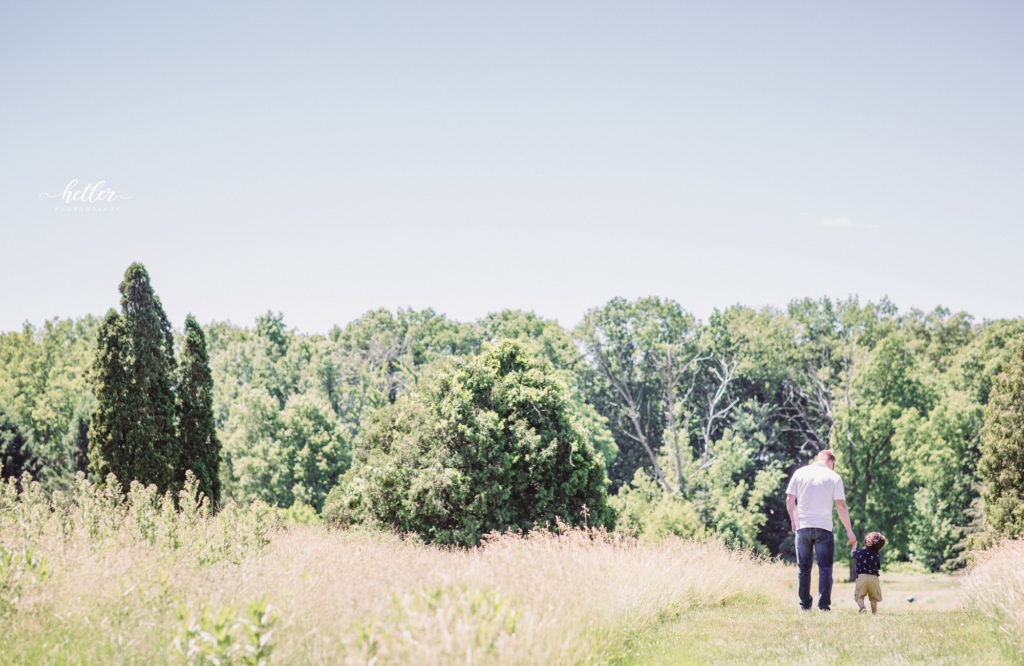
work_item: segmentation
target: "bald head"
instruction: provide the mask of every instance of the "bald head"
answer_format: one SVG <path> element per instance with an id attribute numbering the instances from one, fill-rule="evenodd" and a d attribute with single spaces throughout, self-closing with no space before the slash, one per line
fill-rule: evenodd
<path id="1" fill-rule="evenodd" d="M 834 467 L 836 457 L 834 453 L 831 449 L 823 449 L 816 454 L 816 461 L 825 463 L 830 469 Z"/>

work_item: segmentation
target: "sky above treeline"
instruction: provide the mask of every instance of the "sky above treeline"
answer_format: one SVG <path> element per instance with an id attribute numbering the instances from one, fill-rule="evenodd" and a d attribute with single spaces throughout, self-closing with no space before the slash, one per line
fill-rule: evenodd
<path id="1" fill-rule="evenodd" d="M 325 331 L 378 307 L 431 307 L 461 321 L 504 308 L 527 309 L 571 327 L 612 297 L 672 297 L 700 318 L 732 304 L 781 306 L 803 296 L 889 298 L 903 309 L 945 306 L 983 319 L 1024 316 L 1021 253 L 1024 242 L 1024 5 L 1015 2 L 771 3 L 441 2 L 426 3 L 4 3 L 0 14 L 0 331 L 57 316 L 100 315 L 118 303 L 117 285 L 130 262 L 143 261 L 175 327 L 186 315 L 247 325 L 269 309 L 300 330 Z"/>

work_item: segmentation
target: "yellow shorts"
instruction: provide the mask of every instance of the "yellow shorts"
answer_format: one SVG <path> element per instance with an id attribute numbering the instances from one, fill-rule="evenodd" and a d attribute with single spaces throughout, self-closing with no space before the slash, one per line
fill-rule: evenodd
<path id="1" fill-rule="evenodd" d="M 855 589 L 855 600 L 859 600 L 867 597 L 871 600 L 878 602 L 882 601 L 882 596 L 878 576 L 869 574 L 860 573 L 857 578 Z"/>

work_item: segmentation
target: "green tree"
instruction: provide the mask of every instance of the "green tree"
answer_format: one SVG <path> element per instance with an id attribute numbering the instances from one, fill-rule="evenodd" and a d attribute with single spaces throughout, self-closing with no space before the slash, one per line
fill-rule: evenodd
<path id="1" fill-rule="evenodd" d="M 260 500 L 286 508 L 291 505 L 291 473 L 286 453 L 279 439 L 281 411 L 276 399 L 263 388 L 247 386 L 241 388 L 231 406 L 222 435 L 222 453 L 221 474 L 224 495 L 239 502 Z"/>
<path id="2" fill-rule="evenodd" d="M 382 308 L 368 313 L 342 328 L 334 327 L 329 336 L 335 350 L 336 365 L 341 375 L 344 394 L 340 411 L 353 415 L 356 424 L 365 412 L 395 401 L 403 393 L 416 385 L 423 370 L 438 360 L 454 355 L 479 351 L 480 340 L 474 326 L 451 321 L 430 309 L 420 310 L 400 309 L 394 314 Z"/>
<path id="3" fill-rule="evenodd" d="M 902 517 L 908 541 L 906 549 L 911 559 L 932 571 L 949 571 L 964 565 L 964 551 L 970 518 L 965 510 L 976 498 L 978 450 L 983 409 L 963 393 L 949 393 L 925 418 L 917 410 L 908 410 L 895 424 L 893 455 L 900 468 L 899 491 L 902 496 L 913 499 L 913 511 Z"/>
<path id="4" fill-rule="evenodd" d="M 219 470 L 221 445 L 218 439 L 214 424 L 213 409 L 213 383 L 203 330 L 192 316 L 188 314 L 185 324 L 185 335 L 180 354 L 179 379 L 176 395 L 176 404 L 180 457 L 177 467 L 177 485 L 184 486 L 186 470 L 191 470 L 197 478 L 200 492 L 206 495 L 215 507 L 220 501 L 220 489 Z"/>
<path id="5" fill-rule="evenodd" d="M 135 263 L 128 268 L 120 285 L 122 314 L 111 310 L 102 323 L 98 338 L 98 347 L 92 375 L 97 402 L 90 431 L 90 462 L 92 469 L 102 477 L 113 472 L 124 485 L 135 479 L 145 484 L 155 484 L 160 492 L 173 488 L 177 477 L 176 468 L 179 456 L 175 425 L 175 406 L 172 379 L 175 366 L 172 331 L 159 299 L 153 291 L 148 274 L 141 264 Z"/>
<path id="6" fill-rule="evenodd" d="M 950 380 L 955 389 L 970 393 L 972 398 L 980 404 L 987 405 L 995 378 L 1002 373 L 1007 366 L 1016 341 L 1024 337 L 1024 318 L 1015 320 L 998 320 L 985 323 L 979 326 L 974 338 L 960 350 L 953 362 L 950 372 Z"/>
<path id="7" fill-rule="evenodd" d="M 303 360 L 301 350 L 295 343 L 296 335 L 285 327 L 282 314 L 269 312 L 258 318 L 255 332 L 250 349 L 253 372 L 251 382 L 264 388 L 277 399 L 282 409 L 290 396 L 301 391 Z"/>
<path id="8" fill-rule="evenodd" d="M 336 484 L 340 475 L 349 467 L 351 455 L 338 420 L 327 401 L 321 397 L 310 394 L 302 394 L 291 397 L 281 416 L 278 438 L 286 452 L 285 457 L 291 473 L 291 486 L 286 494 L 290 494 L 293 503 L 300 502 L 320 511 L 329 492 Z"/>
<path id="9" fill-rule="evenodd" d="M 69 471 L 73 474 L 80 472 L 87 473 L 89 469 L 89 444 L 88 435 L 90 427 L 90 419 L 88 411 L 76 414 L 69 429 L 62 440 L 62 448 L 68 452 L 69 460 Z"/>
<path id="10" fill-rule="evenodd" d="M 670 534 L 687 537 L 715 533 L 729 544 L 764 551 L 764 546 L 759 540 L 759 533 L 768 518 L 764 509 L 767 498 L 778 491 L 782 473 L 777 463 L 759 466 L 756 458 L 763 441 L 745 441 L 726 428 L 721 438 L 711 442 L 708 459 L 695 457 L 689 449 L 685 450 L 682 465 L 684 484 L 679 493 L 668 493 L 643 470 L 638 470 L 632 482 L 611 499 L 611 504 L 620 514 L 623 527 L 636 530 L 641 536 L 655 539 Z M 666 464 L 672 454 L 664 455 Z"/>
<path id="11" fill-rule="evenodd" d="M 350 451 L 346 437 L 336 416 L 324 397 L 308 393 L 292 395 L 283 410 L 278 409 L 276 400 L 261 388 L 249 387 L 243 390 L 225 430 L 223 472 L 226 494 L 239 501 L 262 500 L 286 509 L 299 502 L 321 509 L 326 496 L 350 463 Z"/>
<path id="12" fill-rule="evenodd" d="M 984 426 L 982 430 L 982 453 L 979 465 L 979 473 L 984 482 L 983 493 L 986 525 L 994 535 L 1015 538 L 1024 537 L 1024 337 L 1014 343 L 1010 357 L 1004 370 L 995 380 L 985 414 Z"/>
<path id="13" fill-rule="evenodd" d="M 531 357 L 521 344 L 507 341 L 479 355 L 457 360 L 438 371 L 433 380 L 379 411 L 365 431 L 353 465 L 329 498 L 324 517 L 335 523 L 372 520 L 441 544 L 475 545 L 489 531 L 526 530 L 561 520 L 567 523 L 612 526 L 615 518 L 606 501 L 607 478 L 602 463 L 578 425 L 563 383 L 554 378 L 550 364 Z"/>
<path id="14" fill-rule="evenodd" d="M 618 448 L 607 418 L 599 413 L 595 407 L 587 401 L 583 388 L 592 383 L 593 371 L 586 363 L 582 354 L 562 327 L 555 320 L 545 320 L 534 313 L 508 309 L 488 315 L 478 322 L 486 341 L 497 344 L 504 340 L 514 340 L 523 345 L 532 356 L 550 361 L 557 375 L 569 388 L 570 398 L 581 424 L 587 432 L 593 448 L 602 455 L 606 465 L 613 465 L 618 453 Z"/>
<path id="15" fill-rule="evenodd" d="M 952 313 L 948 308 L 938 307 L 926 314 L 919 310 L 913 309 L 901 318 L 903 327 L 911 333 L 911 350 L 922 366 L 930 367 L 942 372 L 948 370 L 960 350 L 972 341 L 975 335 L 972 317 L 965 312 Z"/>
<path id="16" fill-rule="evenodd" d="M 833 441 L 838 458 L 837 469 L 843 477 L 850 514 L 856 533 L 874 529 L 887 535 L 892 556 L 907 557 L 914 497 L 900 490 L 901 467 L 899 458 L 894 455 L 894 438 L 900 418 L 929 414 L 936 401 L 936 396 L 909 350 L 907 336 L 897 331 L 881 339 L 873 349 L 860 351 L 842 375 L 842 385 L 837 393 L 836 418 Z"/>
<path id="17" fill-rule="evenodd" d="M 55 318 L 38 327 L 26 324 L 20 331 L 0 334 L 0 401 L 25 438 L 27 450 L 35 461 L 33 474 L 47 491 L 61 488 L 70 482 L 72 473 L 80 468 L 78 463 L 81 445 L 86 441 L 80 427 L 82 419 L 88 426 L 88 416 L 96 403 L 84 373 L 94 355 L 99 320 L 88 316 L 77 320 Z"/>
<path id="18" fill-rule="evenodd" d="M 0 409 L 0 467 L 0 474 L 3 478 L 14 477 L 19 477 L 25 472 L 29 472 L 33 477 L 37 475 L 36 465 L 28 446 L 28 442 L 17 425 L 4 410 Z"/>
<path id="19" fill-rule="evenodd" d="M 111 308 L 99 326 L 97 349 L 91 372 L 91 378 L 97 402 L 91 416 L 89 435 L 89 462 L 91 471 L 101 479 L 112 473 L 119 479 L 135 479 L 134 454 L 129 445 L 129 437 L 135 426 L 133 416 L 124 406 L 128 404 L 132 389 L 128 364 L 130 360 L 129 344 L 124 319 L 119 313 Z"/>
<path id="20" fill-rule="evenodd" d="M 759 533 L 768 518 L 763 509 L 766 498 L 779 490 L 782 474 L 777 464 L 759 465 L 757 461 L 758 449 L 763 442 L 745 441 L 726 429 L 721 438 L 711 444 L 711 464 L 705 469 L 691 463 L 689 495 L 692 495 L 705 520 L 726 543 L 763 551 L 764 547 L 758 540 Z"/>
<path id="21" fill-rule="evenodd" d="M 646 540 L 657 541 L 667 536 L 689 538 L 706 536 L 707 530 L 692 501 L 679 494 L 668 492 L 644 471 L 639 469 L 630 483 L 624 486 L 608 500 L 617 513 L 617 529 L 634 534 Z"/>
<path id="22" fill-rule="evenodd" d="M 637 469 L 643 467 L 669 492 L 677 492 L 682 480 L 680 467 L 684 448 L 690 448 L 688 400 L 703 362 L 710 359 L 703 353 L 698 322 L 676 302 L 657 298 L 646 298 L 631 302 L 617 297 L 602 307 L 589 311 L 573 333 L 594 371 L 585 391 L 588 399 L 608 421 L 620 453 L 609 469 L 615 487 L 632 479 Z M 703 427 L 694 429 L 707 434 L 724 407 L 717 389 L 721 382 L 711 390 L 710 414 L 703 413 Z M 659 455 L 666 443 L 674 454 L 668 468 L 662 469 Z M 731 366 L 726 365 L 722 383 L 727 383 Z"/>
<path id="23" fill-rule="evenodd" d="M 544 319 L 531 312 L 508 309 L 489 314 L 478 322 L 485 340 L 496 343 L 502 340 L 516 340 L 528 347 L 531 354 L 549 361 L 556 370 L 563 370 L 574 374 L 585 370 L 586 366 L 583 356 L 557 321 Z"/>
<path id="24" fill-rule="evenodd" d="M 713 342 L 713 350 L 722 358 L 732 359 L 735 365 L 733 381 L 729 383 L 726 404 L 736 404 L 723 423 L 743 442 L 750 446 L 750 464 L 738 471 L 737 477 L 751 488 L 758 487 L 758 474 L 771 468 L 789 468 L 795 460 L 806 460 L 821 447 L 821 436 L 827 436 L 827 412 L 817 400 L 822 397 L 823 383 L 815 371 L 824 360 L 816 354 L 813 343 L 798 344 L 805 332 L 788 313 L 770 308 L 756 309 L 733 305 L 722 312 L 713 312 L 708 323 L 708 336 Z M 757 540 L 774 554 L 791 553 L 792 536 L 782 488 L 774 488 L 763 497 L 758 511 L 764 518 Z M 805 306 L 816 310 L 819 304 L 809 303 Z M 752 514 L 749 504 L 743 511 Z"/>

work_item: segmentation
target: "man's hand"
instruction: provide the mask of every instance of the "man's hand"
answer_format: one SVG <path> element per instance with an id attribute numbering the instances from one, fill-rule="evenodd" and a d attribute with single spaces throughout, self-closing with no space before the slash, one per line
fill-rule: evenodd
<path id="1" fill-rule="evenodd" d="M 856 546 L 857 542 L 857 538 L 853 532 L 848 530 L 847 533 L 848 540 L 846 545 Z"/>

